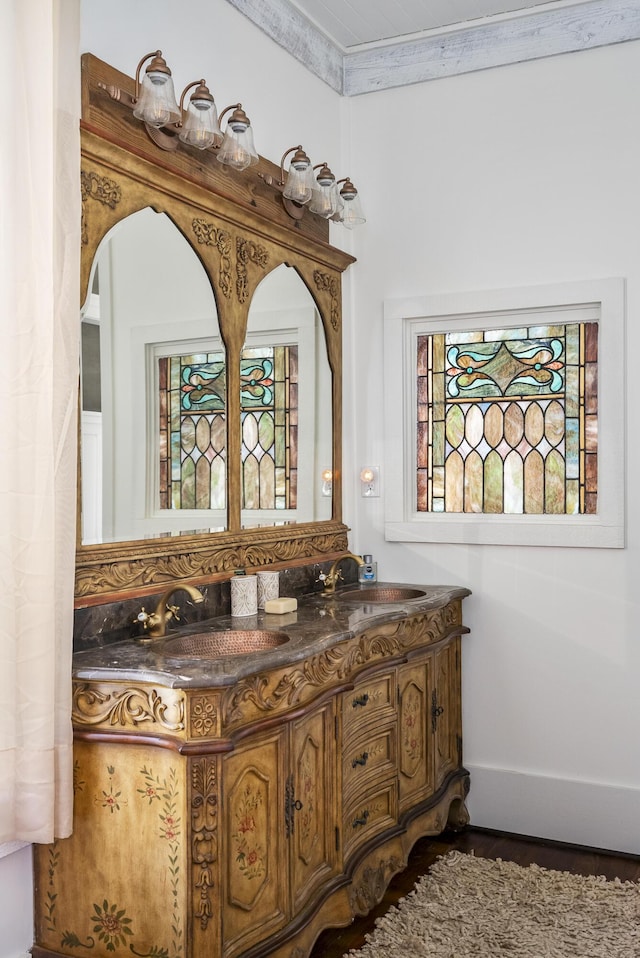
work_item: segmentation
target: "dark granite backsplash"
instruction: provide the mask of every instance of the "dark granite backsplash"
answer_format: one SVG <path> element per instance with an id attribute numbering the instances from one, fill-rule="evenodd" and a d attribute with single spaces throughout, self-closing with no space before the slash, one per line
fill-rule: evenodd
<path id="1" fill-rule="evenodd" d="M 165 590 L 161 589 L 156 593 L 75 610 L 73 647 L 76 652 L 130 639 L 141 634 L 142 628 L 136 618 L 143 607 L 149 612 L 154 611 Z M 180 619 L 171 630 L 190 624 L 230 614 L 230 589 L 229 580 L 197 585 L 204 596 L 204 603 L 194 603 L 184 591 L 177 591 L 171 598 L 171 604 L 179 605 Z M 320 572 L 327 573 L 332 565 L 330 561 L 280 569 L 280 595 L 298 597 L 322 591 L 322 583 L 317 581 Z M 341 567 L 345 585 L 357 582 L 357 568 L 353 562 L 345 562 Z"/>

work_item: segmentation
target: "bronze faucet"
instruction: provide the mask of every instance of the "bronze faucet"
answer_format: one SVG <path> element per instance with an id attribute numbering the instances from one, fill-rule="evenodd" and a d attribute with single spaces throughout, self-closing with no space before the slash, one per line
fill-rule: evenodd
<path id="1" fill-rule="evenodd" d="M 168 622 L 172 619 L 179 621 L 179 607 L 175 605 L 169 605 L 168 600 L 177 591 L 185 591 L 196 604 L 204 602 L 204 597 L 198 589 L 188 584 L 171 586 L 161 597 L 154 612 L 148 614 L 143 607 L 137 617 L 136 622 L 142 623 L 148 640 L 162 637 L 166 635 Z"/>
<path id="2" fill-rule="evenodd" d="M 361 556 L 348 552 L 335 560 L 332 565 L 328 574 L 321 573 L 319 580 L 323 582 L 324 588 L 323 595 L 331 595 L 335 593 L 336 586 L 338 582 L 343 580 L 342 572 L 339 568 L 340 563 L 346 559 L 350 559 L 356 562 L 359 568 L 365 564 Z"/>

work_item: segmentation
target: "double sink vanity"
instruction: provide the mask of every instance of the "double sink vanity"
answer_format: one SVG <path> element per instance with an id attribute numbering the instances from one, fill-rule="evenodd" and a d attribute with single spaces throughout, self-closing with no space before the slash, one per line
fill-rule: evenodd
<path id="1" fill-rule="evenodd" d="M 37 955 L 107 954 L 121 949 L 143 956 L 270 956 L 305 958 L 323 927 L 348 924 L 353 916 L 365 914 L 379 901 L 391 877 L 403 867 L 417 838 L 465 823 L 468 776 L 462 764 L 460 682 L 463 588 L 380 583 L 301 597 L 294 613 L 237 618 L 226 616 L 193 624 L 150 642 L 127 640 L 74 655 L 75 817 L 73 837 L 37 849 L 36 865 Z"/>
<path id="2" fill-rule="evenodd" d="M 119 377 L 111 408 L 108 389 L 85 405 L 88 363 L 83 362 L 82 483 L 75 595 L 73 835 L 35 848 L 35 957 L 135 954 L 139 958 L 306 958 L 323 927 L 344 925 L 373 908 L 419 837 L 465 823 L 468 776 L 462 764 L 460 665 L 464 588 L 380 583 L 316 591 L 317 573 L 348 552 L 347 528 L 342 519 L 342 273 L 356 260 L 329 243 L 329 221 L 283 200 L 283 170 L 263 157 L 247 171 L 221 165 L 214 152 L 178 143 L 178 125 L 151 130 L 133 115 L 139 83 L 87 53 L 82 58 L 82 304 L 96 298 L 102 364 L 112 357 L 103 380 Z M 299 600 L 295 612 L 231 618 L 228 586 L 235 570 L 279 569 L 285 593 Z M 285 407 L 272 413 L 277 442 L 255 417 L 269 412 L 246 356 L 256 347 L 287 349 Z M 304 292 L 304 299 L 259 299 L 261 283 L 285 274 Z M 178 354 L 183 384 L 166 399 L 166 366 Z M 197 267 L 195 279 L 175 278 L 173 266 L 181 256 Z M 150 220 L 154 229 L 138 242 L 124 243 L 135 223 Z M 89 457 L 97 447 L 84 425 L 102 431 L 103 468 Z M 134 616 L 163 626 L 135 638 Z M 134 282 L 146 260 L 152 282 L 142 288 Z M 169 598 L 189 612 L 177 626 Z M 208 292 L 207 302 L 184 294 L 195 286 Z M 156 613 L 140 612 L 151 601 Z"/>

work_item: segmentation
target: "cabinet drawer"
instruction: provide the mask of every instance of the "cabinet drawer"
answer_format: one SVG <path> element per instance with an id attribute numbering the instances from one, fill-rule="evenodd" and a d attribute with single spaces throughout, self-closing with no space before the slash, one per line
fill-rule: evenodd
<path id="1" fill-rule="evenodd" d="M 364 736 L 354 737 L 343 751 L 343 787 L 345 794 L 366 790 L 374 779 L 379 779 L 395 773 L 397 762 L 397 729 L 395 722 L 377 727 Z"/>
<path id="2" fill-rule="evenodd" d="M 343 814 L 343 846 L 345 859 L 349 857 L 356 849 L 369 840 L 395 825 L 397 821 L 397 785 L 395 779 L 382 781 L 370 795 L 357 795 L 345 803 Z"/>
<path id="3" fill-rule="evenodd" d="M 342 702 L 343 728 L 346 743 L 350 734 L 361 735 L 365 724 L 368 728 L 370 723 L 385 719 L 390 720 L 395 719 L 396 705 L 396 677 L 395 670 L 375 675 L 368 679 L 358 682 L 352 691 L 344 693 Z"/>

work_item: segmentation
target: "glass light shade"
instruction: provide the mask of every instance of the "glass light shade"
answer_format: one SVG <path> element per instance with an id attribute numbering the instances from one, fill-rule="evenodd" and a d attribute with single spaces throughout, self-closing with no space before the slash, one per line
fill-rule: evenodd
<path id="1" fill-rule="evenodd" d="M 300 205 L 308 203 L 312 198 L 314 188 L 316 184 L 311 163 L 307 156 L 299 150 L 292 159 L 283 193 L 284 197 Z"/>
<path id="2" fill-rule="evenodd" d="M 340 222 L 348 229 L 352 229 L 356 226 L 366 222 L 362 209 L 361 202 L 357 191 L 348 178 L 340 191 L 340 195 L 343 202 L 343 206 L 339 214 L 336 218 Z"/>
<path id="3" fill-rule="evenodd" d="M 160 128 L 168 124 L 180 122 L 181 116 L 176 100 L 172 78 L 170 72 L 149 70 L 145 74 L 142 81 L 138 101 L 133 111 L 133 115 L 150 126 Z"/>
<path id="4" fill-rule="evenodd" d="M 335 177 L 326 164 L 322 164 L 320 168 L 314 184 L 312 198 L 308 208 L 316 214 L 324 218 L 330 218 L 336 213 L 340 205 L 340 202 Z"/>
<path id="5" fill-rule="evenodd" d="M 228 122 L 223 141 L 217 156 L 218 161 L 241 171 L 259 162 L 259 157 L 255 149 L 251 125 L 243 111 L 236 110 Z"/>
<path id="6" fill-rule="evenodd" d="M 201 83 L 196 89 L 191 98 L 183 119 L 183 125 L 179 135 L 180 140 L 199 149 L 206 149 L 215 144 L 220 144 L 224 138 L 218 123 L 217 110 L 213 98 L 205 85 Z"/>

